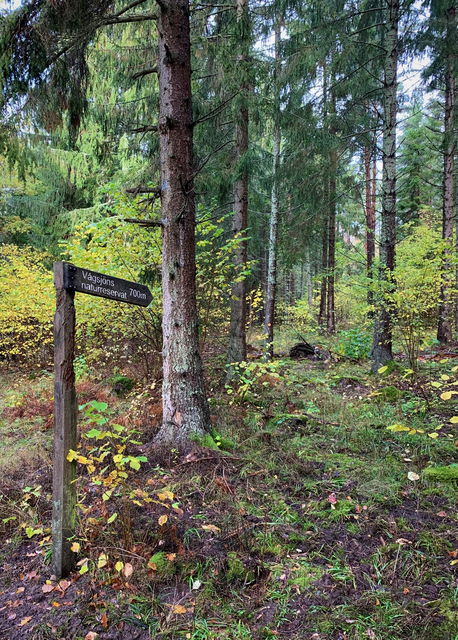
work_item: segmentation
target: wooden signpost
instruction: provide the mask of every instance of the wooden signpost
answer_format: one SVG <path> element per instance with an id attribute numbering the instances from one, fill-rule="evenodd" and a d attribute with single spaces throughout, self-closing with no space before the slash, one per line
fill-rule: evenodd
<path id="1" fill-rule="evenodd" d="M 52 524 L 53 546 L 53 566 L 55 575 L 59 578 L 68 574 L 74 567 L 75 555 L 72 551 L 70 538 L 75 535 L 76 515 L 76 462 L 67 460 L 69 450 L 77 447 L 77 404 L 73 363 L 75 347 L 75 316 L 74 297 L 75 291 L 136 305 L 148 306 L 152 299 L 151 291 L 145 285 L 120 279 L 115 277 L 80 268 L 65 262 L 55 262 L 54 267 L 54 280 L 56 291 L 56 310 L 54 320 L 54 370 L 55 374 L 54 393 L 55 410 L 53 476 L 53 509 Z"/>

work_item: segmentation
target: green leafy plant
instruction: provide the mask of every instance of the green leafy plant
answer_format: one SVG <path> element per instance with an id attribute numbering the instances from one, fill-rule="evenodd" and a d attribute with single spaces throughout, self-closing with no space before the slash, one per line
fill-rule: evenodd
<path id="1" fill-rule="evenodd" d="M 245 361 L 233 363 L 227 366 L 232 369 L 234 381 L 225 385 L 227 394 L 234 394 L 243 402 L 246 398 L 248 393 L 253 391 L 257 387 L 267 387 L 279 380 L 281 376 L 279 372 L 284 365 L 284 361 L 279 360 L 275 361 L 255 361 L 249 362 Z"/>
<path id="2" fill-rule="evenodd" d="M 369 357 L 372 344 L 372 337 L 369 332 L 359 328 L 354 328 L 338 332 L 337 352 L 350 359 L 357 360 Z"/>

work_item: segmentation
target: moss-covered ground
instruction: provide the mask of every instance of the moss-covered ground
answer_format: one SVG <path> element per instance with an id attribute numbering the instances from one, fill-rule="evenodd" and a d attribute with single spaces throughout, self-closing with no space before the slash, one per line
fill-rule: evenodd
<path id="1" fill-rule="evenodd" d="M 286 638 L 293 640 L 458 640 L 458 594 L 457 435 L 455 395 L 445 401 L 440 396 L 455 388 L 454 359 L 427 354 L 415 376 L 398 365 L 376 376 L 368 374 L 368 362 L 291 360 L 285 356 L 270 371 L 250 369 L 245 388 L 226 390 L 215 374 L 211 402 L 215 432 L 210 441 L 196 442 L 183 454 L 173 451 L 159 457 L 150 443 L 159 420 L 157 391 L 137 386 L 118 396 L 108 382 L 79 382 L 79 393 L 84 402 L 96 400 L 108 424 L 118 423 L 128 432 L 137 429 L 133 443 L 126 440 L 126 453 L 147 458 L 138 470 L 128 467 L 127 487 L 120 484 L 106 501 L 86 464 L 80 465 L 79 496 L 84 507 L 75 539 L 80 563 L 74 574 L 61 583 L 50 576 L 51 376 L 1 373 L 0 525 L 2 566 L 0 589 L 0 639 L 55 639 L 187 638 L 191 640 Z M 79 453 L 90 456 L 98 447 L 88 438 Z"/>

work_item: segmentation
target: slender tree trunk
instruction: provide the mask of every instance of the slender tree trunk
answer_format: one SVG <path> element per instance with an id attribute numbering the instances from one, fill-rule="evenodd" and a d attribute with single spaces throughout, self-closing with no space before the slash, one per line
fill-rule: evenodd
<path id="1" fill-rule="evenodd" d="M 274 345 L 273 347 L 277 276 L 277 247 L 279 204 L 279 175 L 281 159 L 281 140 L 280 117 L 279 90 L 278 78 L 280 70 L 280 23 L 277 19 L 275 26 L 275 52 L 274 75 L 274 117 L 273 150 L 272 184 L 271 199 L 271 208 L 269 226 L 269 245 L 268 254 L 267 287 L 265 314 L 266 355 L 272 359 L 274 352 Z"/>
<path id="2" fill-rule="evenodd" d="M 329 188 L 329 216 L 328 239 L 328 265 L 327 269 L 328 273 L 327 312 L 327 331 L 331 334 L 335 333 L 336 328 L 335 317 L 335 256 L 336 234 L 336 188 L 337 166 L 337 151 L 334 147 L 330 152 L 329 161 L 330 159 Z"/>
<path id="3" fill-rule="evenodd" d="M 322 277 L 320 291 L 320 301 L 318 323 L 321 328 L 325 323 L 327 304 L 327 293 L 328 289 L 327 285 L 328 281 L 327 271 L 328 267 L 328 233 L 329 221 L 327 214 L 324 222 L 322 236 L 322 262 L 321 260 Z M 326 177 L 324 179 L 326 182 Z"/>
<path id="4" fill-rule="evenodd" d="M 309 307 L 312 308 L 313 304 L 313 291 L 312 270 L 312 266 L 311 262 L 310 249 L 307 247 L 305 255 L 305 266 L 304 264 L 305 272 L 305 284 L 307 295 L 307 299 Z"/>
<path id="5" fill-rule="evenodd" d="M 368 313 L 369 317 L 373 316 L 372 307 L 374 301 L 373 290 L 373 265 L 375 257 L 375 226 L 376 222 L 375 213 L 375 163 L 375 156 L 371 172 L 371 149 L 367 145 L 364 150 L 365 182 L 365 205 L 366 239 L 366 270 L 368 281 L 368 285 L 367 302 L 370 309 Z"/>
<path id="6" fill-rule="evenodd" d="M 248 132 L 249 118 L 247 101 L 249 88 L 246 77 L 244 77 L 240 97 L 241 104 L 237 118 L 235 133 L 235 166 L 237 174 L 234 186 L 234 213 L 232 229 L 234 235 L 241 234 L 246 237 L 248 222 L 248 172 L 245 160 L 248 149 Z M 246 282 L 243 278 L 240 282 L 234 283 L 232 287 L 230 329 L 228 356 L 228 363 L 238 362 L 246 360 Z M 241 52 L 238 58 L 238 63 L 243 77 L 247 74 L 249 46 L 248 31 L 248 0 L 236 0 L 237 17 L 239 40 Z M 234 265 L 242 270 L 247 262 L 247 239 L 245 238 L 240 244 L 234 256 Z M 229 367 L 228 378 L 233 377 L 233 371 Z"/>
<path id="7" fill-rule="evenodd" d="M 380 278 L 383 290 L 377 305 L 372 354 L 372 369 L 375 373 L 380 367 L 392 359 L 392 316 L 393 310 L 390 298 L 394 286 L 393 277 L 395 262 L 396 222 L 396 130 L 397 108 L 397 71 L 398 47 L 399 0 L 388 0 L 388 17 L 386 27 L 385 47 L 386 51 L 384 79 L 383 165 L 382 198 L 381 233 L 380 244 Z"/>
<path id="8" fill-rule="evenodd" d="M 451 265 L 451 256 L 453 249 L 453 225 L 455 217 L 454 168 L 454 162 L 456 147 L 456 135 L 454 129 L 455 117 L 456 86 L 454 56 L 453 52 L 454 40 L 457 36 L 456 29 L 456 7 L 449 7 L 446 12 L 447 25 L 446 34 L 447 58 L 445 80 L 445 97 L 443 158 L 443 195 L 442 236 L 447 245 L 443 262 L 443 281 L 439 306 L 437 338 L 444 345 L 452 340 L 453 312 L 453 298 L 451 292 L 453 288 L 453 277 Z"/>
<path id="9" fill-rule="evenodd" d="M 184 446 L 191 435 L 201 434 L 210 427 L 209 411 L 204 386 L 202 365 L 199 350 L 195 281 L 195 212 L 193 177 L 193 137 L 190 52 L 189 0 L 169 0 L 159 3 L 158 29 L 159 35 L 159 117 L 162 215 L 163 221 L 162 283 L 163 291 L 163 424 L 156 441 L 162 445 Z"/>
<path id="10" fill-rule="evenodd" d="M 323 226 L 322 243 L 322 277 L 320 291 L 320 300 L 318 320 L 319 327 L 323 328 L 326 322 L 328 303 L 327 304 L 328 290 L 328 261 L 329 227 L 329 211 L 326 205 L 325 212 L 325 218 Z M 327 69 L 326 60 L 324 60 L 322 65 L 323 69 L 323 88 L 323 114 L 322 112 L 323 129 L 325 129 L 327 117 Z M 327 171 L 323 177 L 323 201 L 327 204 L 329 197 L 329 185 Z"/>

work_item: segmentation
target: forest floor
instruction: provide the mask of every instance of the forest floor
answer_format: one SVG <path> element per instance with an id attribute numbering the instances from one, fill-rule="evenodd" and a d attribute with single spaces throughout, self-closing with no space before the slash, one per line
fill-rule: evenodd
<path id="1" fill-rule="evenodd" d="M 158 389 L 138 387 L 119 397 L 107 381 L 79 380 L 79 400 L 83 408 L 78 491 L 82 508 L 75 544 L 79 562 L 76 572 L 60 582 L 51 576 L 50 559 L 52 376 L 44 371 L 31 376 L 16 372 L 0 372 L 0 640 L 133 640 L 186 638 L 191 640 L 287 638 L 297 640 L 458 640 L 458 517 L 456 508 L 458 480 L 455 395 L 458 357 L 426 354 L 416 376 L 397 365 L 376 376 L 368 374 L 368 362 L 317 362 L 282 358 L 270 371 L 251 369 L 245 387 L 231 391 L 215 383 L 211 403 L 216 433 L 181 455 L 175 451 L 159 458 L 150 444 L 159 421 L 160 407 Z M 105 470 L 116 453 L 126 460 Z"/>

